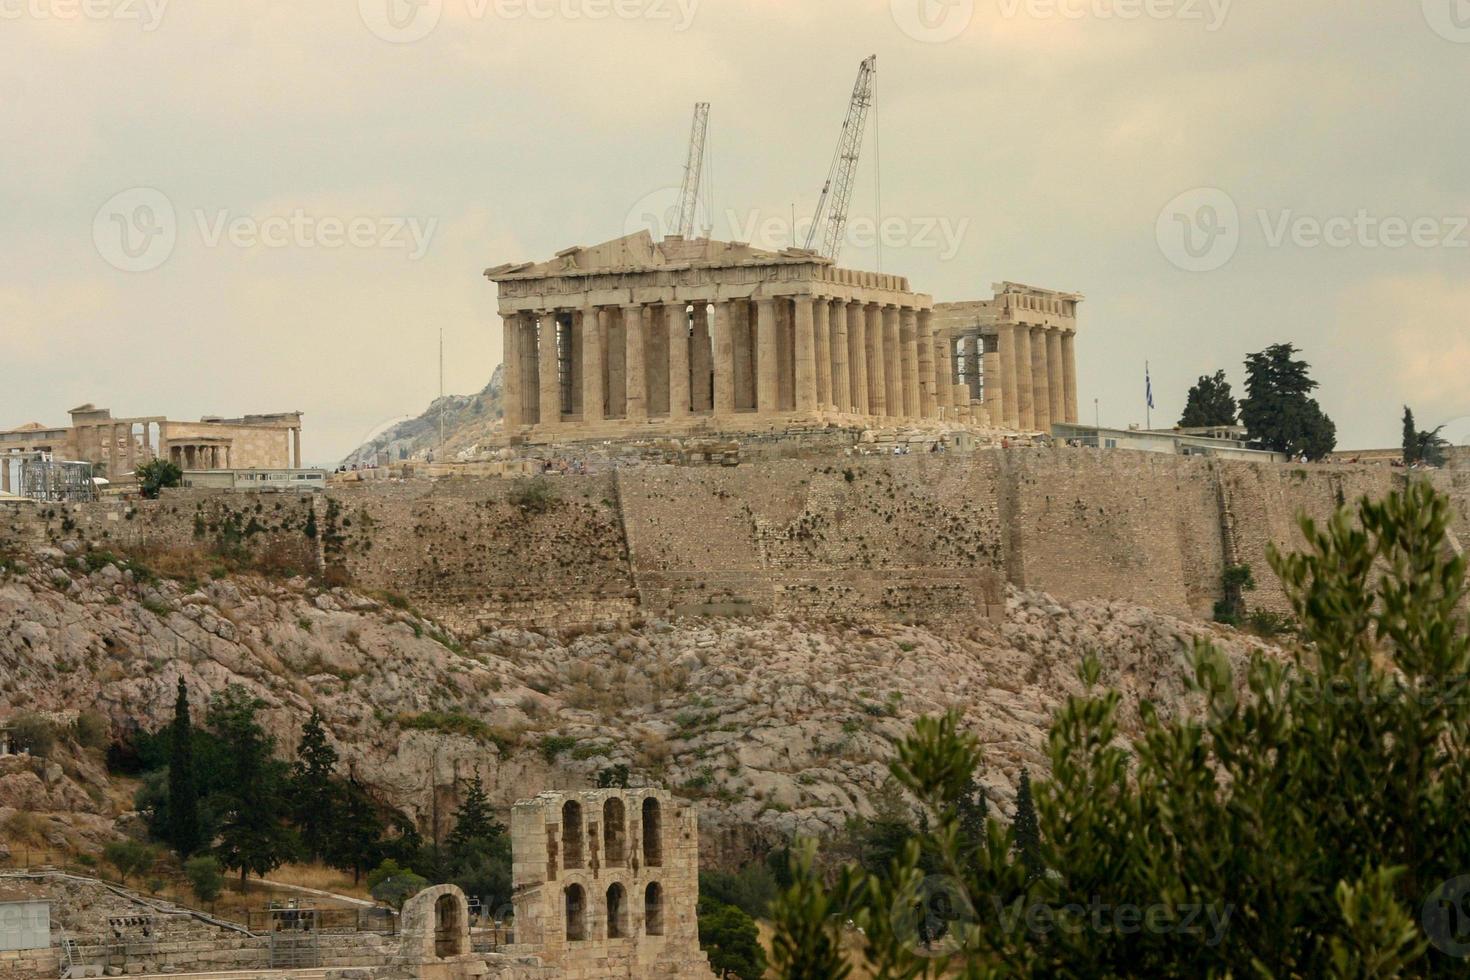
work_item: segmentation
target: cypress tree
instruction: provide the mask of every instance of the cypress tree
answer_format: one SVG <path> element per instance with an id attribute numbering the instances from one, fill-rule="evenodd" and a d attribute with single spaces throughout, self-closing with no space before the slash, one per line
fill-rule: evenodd
<path id="1" fill-rule="evenodd" d="M 293 821 L 299 829 L 303 845 L 310 858 L 323 858 L 327 850 L 329 830 L 340 814 L 341 795 L 335 773 L 338 755 L 327 739 L 319 710 L 314 709 L 304 725 L 291 776 L 291 797 Z"/>
<path id="2" fill-rule="evenodd" d="M 193 758 L 193 733 L 190 718 L 185 681 L 182 675 L 178 678 L 175 712 L 170 731 L 169 795 L 168 804 L 168 832 L 170 841 L 180 856 L 186 858 L 201 846 L 198 806 L 198 790 Z"/>
<path id="3" fill-rule="evenodd" d="M 1419 460 L 1420 446 L 1420 440 L 1413 411 L 1405 405 L 1403 420 L 1403 461 L 1406 466 L 1411 466 Z"/>
<path id="4" fill-rule="evenodd" d="M 1016 814 L 1012 825 L 1016 849 L 1025 868 L 1028 883 L 1039 879 L 1045 870 L 1040 852 L 1040 840 L 1039 827 L 1033 801 L 1028 770 L 1023 768 L 1018 789 Z"/>

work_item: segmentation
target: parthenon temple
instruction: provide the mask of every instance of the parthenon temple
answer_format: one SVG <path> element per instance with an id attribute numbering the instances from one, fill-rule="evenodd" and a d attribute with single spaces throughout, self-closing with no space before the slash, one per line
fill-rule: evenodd
<path id="1" fill-rule="evenodd" d="M 484 272 L 499 288 L 499 311 L 504 323 L 506 432 L 511 441 L 538 442 L 657 434 L 771 430 L 826 424 L 867 428 L 937 424 L 1047 431 L 1052 421 L 1076 421 L 1075 331 L 1078 296 L 1005 283 L 994 300 L 936 306 L 929 295 L 913 292 L 904 277 L 843 269 L 815 252 L 794 248 L 772 253 L 743 244 L 671 236 L 658 243 L 645 230 L 595 247 L 566 249 L 549 262 L 501 265 Z"/>

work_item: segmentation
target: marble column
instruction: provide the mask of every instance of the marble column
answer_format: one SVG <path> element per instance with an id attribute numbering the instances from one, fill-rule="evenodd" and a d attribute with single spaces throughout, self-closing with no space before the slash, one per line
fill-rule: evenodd
<path id="1" fill-rule="evenodd" d="M 1017 354 L 1017 338 L 1015 325 L 1001 323 L 997 327 L 997 345 L 1000 361 L 1000 406 L 995 415 L 996 424 L 1002 428 L 1019 429 L 1018 403 Z"/>
<path id="2" fill-rule="evenodd" d="M 711 343 L 709 317 L 710 303 L 696 301 L 693 305 L 691 343 L 691 407 L 694 412 L 708 412 L 711 408 Z"/>
<path id="3" fill-rule="evenodd" d="M 518 332 L 517 355 L 521 366 L 522 420 L 524 425 L 536 425 L 540 419 L 539 362 L 537 355 L 537 320 L 535 314 L 523 313 L 518 316 Z"/>
<path id="4" fill-rule="evenodd" d="M 1053 423 L 1063 422 L 1066 416 L 1063 374 L 1063 358 L 1061 350 L 1061 331 L 1056 329 L 1046 330 L 1048 379 L 1050 399 L 1050 416 Z"/>
<path id="5" fill-rule="evenodd" d="M 589 307 L 582 311 L 582 347 L 584 362 L 582 369 L 582 417 L 584 422 L 599 422 L 605 418 L 604 357 L 609 311 L 593 307 Z"/>
<path id="6" fill-rule="evenodd" d="M 937 417 L 936 377 L 934 367 L 934 353 L 935 347 L 932 320 L 932 310 L 919 310 L 917 314 L 916 333 L 917 355 L 917 378 L 919 397 L 919 411 L 922 418 L 931 419 Z"/>
<path id="7" fill-rule="evenodd" d="M 583 409 L 584 331 L 584 317 L 581 311 L 574 311 L 571 315 L 571 322 L 565 331 L 565 338 L 570 350 L 568 386 L 567 409 L 574 418 L 581 416 Z"/>
<path id="8" fill-rule="evenodd" d="M 292 428 L 293 446 L 293 452 L 294 468 L 302 468 L 301 449 L 301 428 L 298 426 Z M 131 446 L 131 437 L 130 439 L 130 448 Z"/>
<path id="9" fill-rule="evenodd" d="M 816 398 L 817 409 L 824 412 L 832 411 L 834 406 L 833 391 L 831 334 L 830 323 L 831 304 L 826 298 L 813 298 L 811 302 L 813 315 Z"/>
<path id="10" fill-rule="evenodd" d="M 626 418 L 626 374 L 627 334 L 624 311 L 620 309 L 607 308 L 600 311 L 607 318 L 606 343 L 604 349 L 606 364 L 606 418 Z"/>
<path id="11" fill-rule="evenodd" d="M 625 331 L 625 357 L 624 366 L 626 398 L 626 418 L 630 421 L 645 421 L 648 417 L 645 348 L 645 335 L 652 312 L 641 305 L 623 306 L 623 320 Z"/>
<path id="12" fill-rule="evenodd" d="M 669 357 L 667 319 L 669 308 L 661 304 L 650 304 L 644 308 L 643 318 L 645 329 L 644 337 L 646 368 L 645 377 L 647 414 L 651 417 L 669 415 Z"/>
<path id="13" fill-rule="evenodd" d="M 776 333 L 776 321 L 775 300 L 767 298 L 756 300 L 756 360 L 757 392 L 756 409 L 758 413 L 769 414 L 779 411 L 779 384 L 778 347 Z"/>
<path id="14" fill-rule="evenodd" d="M 689 415 L 691 407 L 690 362 L 690 321 L 686 303 L 677 303 L 664 306 L 667 334 L 669 413 L 671 418 L 682 418 Z"/>
<path id="15" fill-rule="evenodd" d="M 797 412 L 814 413 L 818 408 L 817 368 L 814 301 L 811 297 L 797 296 L 794 300 L 793 326 L 794 330 L 794 405 Z"/>
<path id="16" fill-rule="evenodd" d="M 1041 327 L 1033 327 L 1031 333 L 1031 341 L 1034 427 L 1038 431 L 1050 434 L 1051 423 L 1051 403 L 1049 387 L 1049 371 L 1047 365 L 1047 353 L 1046 330 Z"/>
<path id="17" fill-rule="evenodd" d="M 731 303 L 727 301 L 715 302 L 712 343 L 714 368 L 713 412 L 718 416 L 732 415 L 735 409 L 734 386 L 735 381 L 734 356 L 731 316 L 732 312 Z"/>
<path id="18" fill-rule="evenodd" d="M 1016 364 L 1017 428 L 1023 431 L 1035 431 L 1035 419 L 1033 401 L 1033 377 L 1030 327 L 1024 324 L 1019 324 L 1015 326 L 1016 346 Z"/>
<path id="19" fill-rule="evenodd" d="M 1075 354 L 1075 331 L 1066 331 L 1062 334 L 1061 343 L 1063 370 L 1065 421 L 1076 424 L 1078 420 L 1078 401 Z"/>
<path id="20" fill-rule="evenodd" d="M 845 414 L 852 412 L 852 398 L 851 394 L 847 305 L 840 300 L 827 300 L 823 303 L 829 307 L 832 392 L 832 403 L 837 412 Z"/>
<path id="21" fill-rule="evenodd" d="M 559 372 L 557 335 L 558 331 L 557 313 L 553 311 L 538 313 L 538 344 L 540 411 L 540 425 L 545 426 L 558 424 L 561 420 L 561 394 Z"/>
<path id="22" fill-rule="evenodd" d="M 953 389 L 950 377 L 951 366 L 950 353 L 950 340 L 940 331 L 935 330 L 933 346 L 934 388 L 936 407 L 936 416 L 950 422 L 954 419 Z"/>
<path id="23" fill-rule="evenodd" d="M 734 403 L 736 412 L 754 411 L 756 406 L 756 392 L 753 327 L 753 303 L 747 300 L 741 300 L 731 303 L 731 327 L 733 342 L 735 399 Z"/>
<path id="24" fill-rule="evenodd" d="M 882 309 L 884 346 L 885 392 L 886 413 L 890 417 L 899 417 L 904 414 L 905 396 L 903 382 L 903 370 L 900 325 L 900 310 L 895 306 L 887 306 Z"/>
<path id="25" fill-rule="evenodd" d="M 1001 355 L 993 344 L 982 354 L 983 402 L 993 426 L 1001 426 L 1003 422 L 1003 392 Z"/>
<path id="26" fill-rule="evenodd" d="M 865 306 L 868 379 L 868 414 L 879 417 L 887 416 L 887 391 L 885 337 L 882 306 L 875 304 Z"/>
<path id="27" fill-rule="evenodd" d="M 864 306 L 858 302 L 849 302 L 846 307 L 849 335 L 849 365 L 851 393 L 851 410 L 854 414 L 866 416 L 870 414 L 866 314 Z"/>
<path id="28" fill-rule="evenodd" d="M 899 310 L 899 337 L 903 395 L 902 414 L 911 419 L 922 418 L 919 377 L 918 328 L 918 312 L 911 307 Z"/>

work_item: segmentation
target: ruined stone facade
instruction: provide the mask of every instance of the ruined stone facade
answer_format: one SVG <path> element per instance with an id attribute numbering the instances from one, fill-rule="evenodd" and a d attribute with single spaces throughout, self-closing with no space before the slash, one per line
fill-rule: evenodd
<path id="1" fill-rule="evenodd" d="M 1075 342 L 1078 305 L 1084 297 L 1010 282 L 995 284 L 993 300 L 938 304 L 935 308 L 936 331 L 948 338 L 949 350 L 954 362 L 951 370 L 965 397 L 981 406 L 995 425 L 1012 430 L 1050 433 L 1052 424 L 1078 422 L 1078 403 Z"/>
<path id="2" fill-rule="evenodd" d="M 817 424 L 889 427 L 917 423 L 999 425 L 999 416 L 974 403 L 971 388 L 959 381 L 954 341 L 937 321 L 932 297 L 912 291 L 904 277 L 842 269 L 814 252 L 795 248 L 772 253 L 743 244 L 671 236 L 656 244 L 646 231 L 594 247 L 567 249 L 550 262 L 501 265 L 484 273 L 499 286 L 499 312 L 504 322 L 506 434 L 512 443 L 766 430 Z M 1012 324 L 1035 324 L 1042 332 L 1033 353 L 1027 332 L 1011 361 L 1038 365 L 1039 378 L 1056 374 L 1058 420 L 1064 415 L 1069 384 L 1075 409 L 1075 363 L 1071 342 L 1079 296 L 1034 291 L 1007 293 L 993 301 Z M 1024 398 L 1029 407 L 1035 390 L 1028 372 Z M 1043 431 L 1034 412 L 1023 416 Z"/>
<path id="3" fill-rule="evenodd" d="M 662 789 L 606 789 L 573 793 L 548 792 L 514 806 L 511 823 L 517 946 L 535 950 L 542 963 L 568 978 L 713 977 L 698 940 L 698 829 L 695 811 Z"/>
<path id="4" fill-rule="evenodd" d="M 156 458 L 168 459 L 185 470 L 300 468 L 302 416 L 299 412 L 253 415 L 235 419 L 207 417 L 197 422 L 172 421 L 163 417 L 114 418 L 110 411 L 89 404 L 70 410 L 71 426 L 48 428 L 35 423 L 0 432 L 0 454 L 42 452 L 61 458 L 92 463 L 97 473 L 117 481 L 133 473 L 137 466 Z"/>

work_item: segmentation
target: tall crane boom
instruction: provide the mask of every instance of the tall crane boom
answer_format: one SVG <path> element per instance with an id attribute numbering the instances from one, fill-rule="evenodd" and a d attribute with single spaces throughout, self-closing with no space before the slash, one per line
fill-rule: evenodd
<path id="1" fill-rule="evenodd" d="M 821 194 L 805 246 L 809 251 L 813 248 L 818 230 L 825 223 L 824 239 L 820 254 L 836 261 L 842 247 L 868 113 L 873 102 L 877 55 L 873 55 L 862 62 L 829 174 Z"/>
<path id="2" fill-rule="evenodd" d="M 676 233 L 687 239 L 693 235 L 698 199 L 702 177 L 710 108 L 710 103 L 700 102 L 695 105 L 686 165 L 680 196 L 680 210 Z"/>

